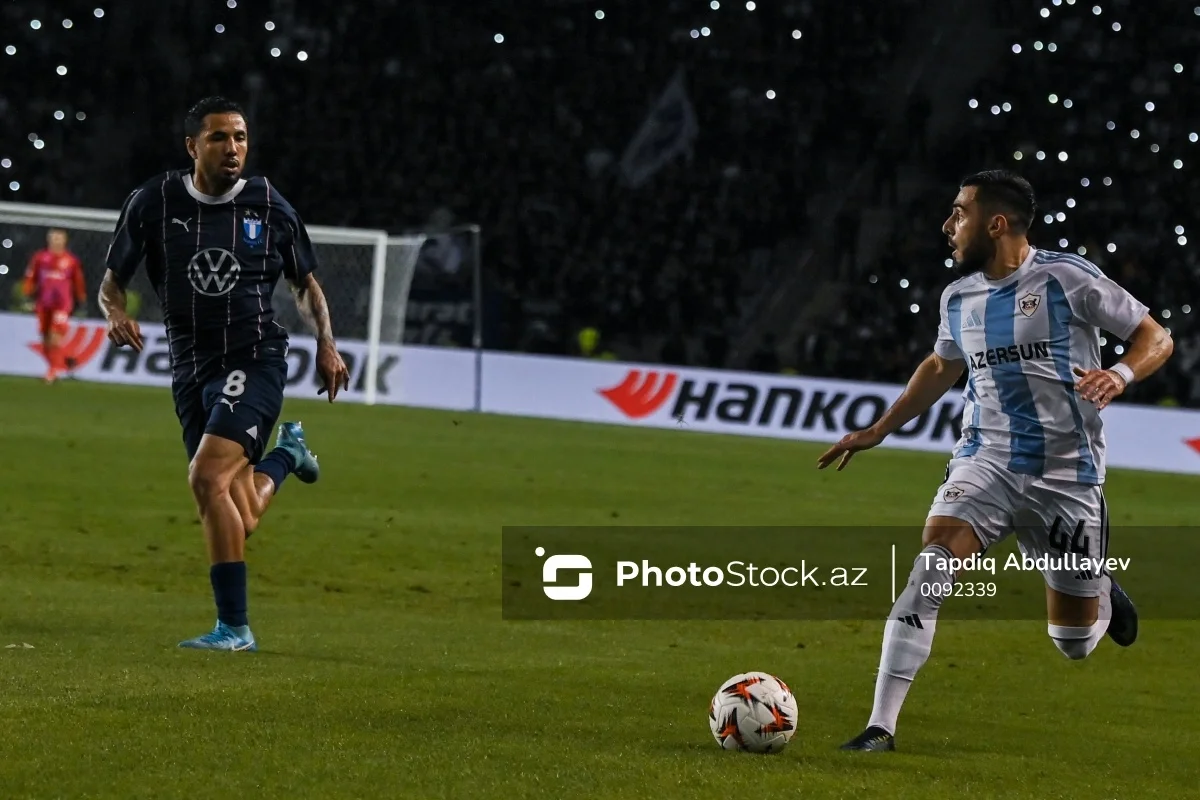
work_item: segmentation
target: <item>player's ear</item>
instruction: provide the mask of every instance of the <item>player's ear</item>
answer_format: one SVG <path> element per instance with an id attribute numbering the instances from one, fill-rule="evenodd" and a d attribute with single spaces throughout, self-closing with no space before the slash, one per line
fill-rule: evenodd
<path id="1" fill-rule="evenodd" d="M 1002 214 L 995 214 L 991 219 L 989 227 L 989 234 L 995 238 L 999 238 L 1009 231 L 1008 219 Z"/>
<path id="2" fill-rule="evenodd" d="M 185 147 L 190 157 L 194 160 L 198 157 L 195 148 L 195 143 L 191 136 L 185 138 Z"/>

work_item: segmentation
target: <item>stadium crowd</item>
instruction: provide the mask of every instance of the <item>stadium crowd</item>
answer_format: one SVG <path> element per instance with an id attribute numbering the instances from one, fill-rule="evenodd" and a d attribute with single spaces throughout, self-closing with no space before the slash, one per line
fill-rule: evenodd
<path id="1" fill-rule="evenodd" d="M 901 382 L 931 345 L 949 250 L 940 231 L 963 164 L 1012 168 L 1026 176 L 1036 188 L 1040 209 L 1030 236 L 1035 247 L 1081 253 L 1145 302 L 1176 340 L 1176 353 L 1162 372 L 1130 390 L 1125 400 L 1200 407 L 1200 324 L 1200 262 L 1196 247 L 1200 231 L 1190 229 L 1190 200 L 1199 190 L 1200 118 L 1195 88 L 1200 75 L 1200 9 L 1189 4 L 1079 3 L 1058 1 L 1028 4 L 1012 21 L 1012 47 L 973 92 L 952 135 L 937 143 L 938 157 L 923 161 L 933 179 L 928 189 L 896 209 L 899 223 L 879 260 L 860 270 L 836 323 L 805 343 L 799 359 L 811 372 Z M 1119 359 L 1123 344 L 1107 336 L 1104 347 L 1105 364 Z M 863 358 L 868 350 L 884 357 Z"/>
<path id="2" fill-rule="evenodd" d="M 338 3 L 161 0 L 151 6 L 24 0 L 0 7 L 0 196 L 7 200 L 112 208 L 145 176 L 183 164 L 180 123 L 186 101 L 217 90 L 245 102 L 253 128 L 252 170 L 270 175 L 310 222 L 401 231 L 476 222 L 483 230 L 483 259 L 490 289 L 505 298 L 502 329 L 491 347 L 576 353 L 579 329 L 592 328 L 641 357 L 720 367 L 750 297 L 784 241 L 802 241 L 813 232 L 805 203 L 844 177 L 833 166 L 868 158 L 878 125 L 877 76 L 892 61 L 905 21 L 929 4 L 912 0 L 867 6 L 808 1 L 674 0 L 665 3 L 477 0 L 466 14 L 456 4 L 381 0 Z M 968 168 L 1005 164 L 1028 174 L 1049 217 L 1032 232 L 1036 245 L 1081 251 L 1154 306 L 1179 337 L 1178 353 L 1167 373 L 1137 390 L 1136 399 L 1200 405 L 1200 379 L 1191 378 L 1200 347 L 1187 301 L 1197 281 L 1194 250 L 1176 230 L 1194 185 L 1191 87 L 1200 73 L 1192 8 L 1110 2 L 1100 16 L 1069 0 L 1017 4 L 1008 23 L 1020 48 L 980 85 L 950 140 L 925 141 L 926 100 L 914 98 L 913 120 L 895 154 L 928 170 L 932 188 L 894 208 L 901 224 L 881 260 L 858 273 L 839 317 L 792 352 L 760 352 L 757 368 L 901 381 L 931 342 L 947 250 L 938 231 L 949 203 L 947 191 Z M 621 164 L 627 147 L 680 66 L 686 95 L 667 110 L 684 121 L 677 136 L 656 141 L 665 164 L 641 162 L 650 177 L 638 186 Z M 894 168 L 881 170 L 880 197 L 895 199 Z M 681 338 L 698 333 L 705 343 L 699 355 L 682 349 Z M 637 351 L 654 336 L 668 347 Z"/>
<path id="3" fill-rule="evenodd" d="M 256 145 L 251 167 L 271 176 L 311 222 L 395 230 L 471 222 L 482 226 L 488 277 L 510 298 L 507 346 L 552 349 L 569 346 L 574 331 L 589 324 L 611 337 L 693 330 L 704 320 L 736 318 L 743 264 L 783 235 L 803 235 L 802 200 L 828 182 L 821 155 L 855 145 L 845 134 L 868 126 L 860 91 L 889 50 L 887 34 L 919 0 L 902 0 L 869 14 L 806 0 L 785 3 L 699 2 L 584 4 L 474 2 L 468 14 L 452 4 L 429 2 L 274 3 L 254 9 L 223 0 L 198 4 L 168 0 L 148 9 L 117 6 L 97 20 L 88 4 L 44 14 L 38 30 L 29 28 L 37 3 L 8 4 L 1 13 L 18 49 L 6 62 L 7 101 L 20 113 L 4 114 L 0 139 L 19 165 L 21 189 L 8 199 L 114 208 L 140 176 L 181 163 L 180 120 L 183 100 L 218 89 L 248 102 Z M 649 110 L 681 65 L 698 138 L 639 188 L 622 179 L 621 157 Z M 143 43 L 137 58 L 110 57 L 130 41 Z M 522 339 L 528 329 L 549 330 L 545 341 Z M 536 312 L 550 323 L 537 329 L 523 318 Z M 62 57 L 73 62 L 66 77 L 54 71 Z M 46 143 L 41 151 L 30 149 L 30 130 Z M 51 114 L 65 105 L 71 116 L 56 122 Z"/>

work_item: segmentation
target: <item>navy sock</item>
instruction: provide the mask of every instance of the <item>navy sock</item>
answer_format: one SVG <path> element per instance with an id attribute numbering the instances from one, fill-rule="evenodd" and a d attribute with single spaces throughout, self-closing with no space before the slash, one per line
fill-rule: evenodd
<path id="1" fill-rule="evenodd" d="M 225 562 L 210 566 L 210 579 L 218 612 L 218 620 L 228 626 L 239 627 L 248 625 L 247 608 L 247 574 L 245 562 Z"/>
<path id="2" fill-rule="evenodd" d="M 255 468 L 255 472 L 265 474 L 271 479 L 277 492 L 287 476 L 293 472 L 297 466 L 295 458 L 290 452 L 277 447 L 267 454 Z"/>

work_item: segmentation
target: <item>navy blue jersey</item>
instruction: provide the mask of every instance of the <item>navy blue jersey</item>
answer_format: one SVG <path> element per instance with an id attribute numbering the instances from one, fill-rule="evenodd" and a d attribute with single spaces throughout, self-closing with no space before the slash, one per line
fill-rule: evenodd
<path id="1" fill-rule="evenodd" d="M 316 259 L 305 226 L 294 209 L 263 176 L 240 180 L 227 194 L 215 198 L 198 192 L 189 169 L 162 174 L 133 191 L 125 202 L 105 261 L 124 290 L 144 259 L 149 280 L 161 302 L 175 384 L 201 384 L 224 371 L 231 360 L 281 360 L 286 354 L 287 332 L 275 319 L 271 298 L 281 274 L 296 283 L 317 269 Z"/>

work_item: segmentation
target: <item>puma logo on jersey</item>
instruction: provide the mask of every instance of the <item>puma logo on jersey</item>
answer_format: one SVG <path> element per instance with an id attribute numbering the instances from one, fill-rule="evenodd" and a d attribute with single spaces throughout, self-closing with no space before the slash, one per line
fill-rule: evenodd
<path id="1" fill-rule="evenodd" d="M 187 220 L 181 220 L 178 218 L 172 218 L 172 224 L 178 224 L 184 227 L 185 231 L 189 231 L 188 226 L 192 218 L 188 218 Z"/>
<path id="2" fill-rule="evenodd" d="M 219 398 L 219 402 L 228 405 L 228 406 L 232 412 L 235 406 L 239 401 L 232 401 L 224 397 Z"/>

